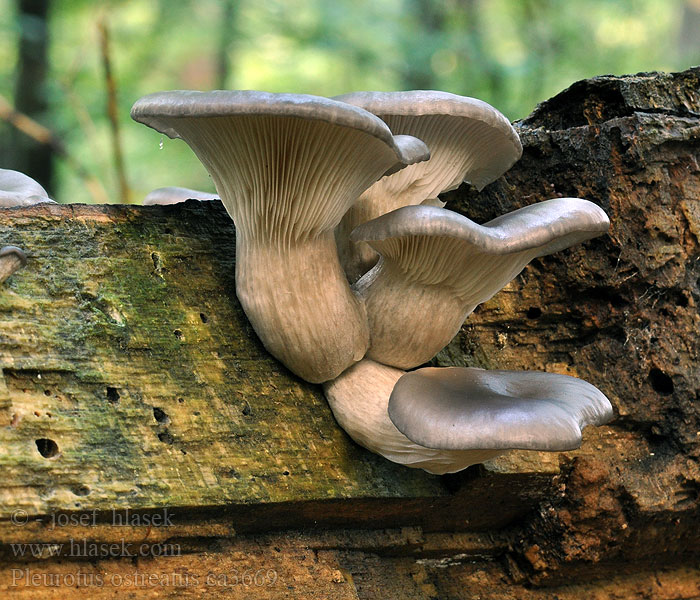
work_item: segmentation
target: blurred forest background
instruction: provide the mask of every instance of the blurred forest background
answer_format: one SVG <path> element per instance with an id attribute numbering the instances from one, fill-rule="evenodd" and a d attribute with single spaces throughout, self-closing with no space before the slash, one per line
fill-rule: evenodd
<path id="1" fill-rule="evenodd" d="M 330 96 L 355 90 L 439 89 L 484 99 L 514 120 L 526 116 L 536 105 L 582 77 L 656 70 L 675 71 L 700 63 L 700 0 L 393 0 L 35 0 L 0 0 L 0 167 L 20 170 L 37 179 L 58 202 L 140 202 L 152 188 L 171 185 L 214 191 L 211 181 L 193 153 L 179 140 L 172 141 L 129 119 L 130 105 L 143 94 L 166 89 L 258 89 Z"/>

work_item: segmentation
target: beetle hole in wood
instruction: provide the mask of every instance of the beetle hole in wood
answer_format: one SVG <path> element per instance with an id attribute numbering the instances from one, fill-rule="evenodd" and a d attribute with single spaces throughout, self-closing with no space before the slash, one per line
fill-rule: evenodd
<path id="1" fill-rule="evenodd" d="M 110 386 L 106 388 L 106 395 L 107 399 L 110 403 L 115 404 L 119 401 L 120 395 L 117 388 Z"/>
<path id="2" fill-rule="evenodd" d="M 526 315 L 528 319 L 538 319 L 542 314 L 542 309 L 536 306 L 532 306 L 528 308 Z"/>
<path id="3" fill-rule="evenodd" d="M 200 313 L 200 315 L 199 315 L 202 322 L 206 324 L 208 321 L 209 320 L 207 315 L 204 313 Z"/>
<path id="4" fill-rule="evenodd" d="M 250 404 L 246 401 L 244 406 L 242 410 L 242 414 L 245 416 L 249 416 L 251 414 L 252 410 Z"/>
<path id="5" fill-rule="evenodd" d="M 649 380 L 653 389 L 657 392 L 663 395 L 669 395 L 673 393 L 674 389 L 674 385 L 671 377 L 660 369 L 655 367 L 650 370 L 649 375 Z"/>
<path id="6" fill-rule="evenodd" d="M 46 438 L 40 438 L 35 441 L 38 450 L 41 456 L 45 458 L 52 458 L 58 455 L 59 449 L 57 443 L 53 440 Z"/>
<path id="7" fill-rule="evenodd" d="M 88 486 L 83 485 L 81 486 L 75 486 L 71 488 L 71 491 L 74 495 L 79 496 L 85 496 L 89 495 L 91 490 Z"/>
<path id="8" fill-rule="evenodd" d="M 174 335 L 176 339 L 181 340 L 183 339 L 183 334 L 181 330 L 180 329 L 176 329 L 173 331 L 173 335 Z"/>
<path id="9" fill-rule="evenodd" d="M 155 419 L 158 423 L 166 424 L 170 422 L 170 418 L 165 412 L 165 411 L 158 407 L 153 407 L 153 415 Z"/>
<path id="10" fill-rule="evenodd" d="M 167 431 L 165 431 L 158 434 L 158 439 L 162 442 L 166 444 L 171 445 L 174 443 L 174 439 L 172 435 Z"/>

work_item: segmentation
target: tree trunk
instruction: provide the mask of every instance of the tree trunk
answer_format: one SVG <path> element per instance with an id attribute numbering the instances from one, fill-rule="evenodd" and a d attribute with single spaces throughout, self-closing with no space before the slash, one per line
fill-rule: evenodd
<path id="1" fill-rule="evenodd" d="M 48 105 L 46 83 L 48 69 L 49 27 L 49 0 L 18 0 L 17 5 L 20 34 L 18 53 L 17 80 L 15 90 L 15 109 L 39 122 L 44 122 Z M 21 171 L 39 182 L 52 195 L 53 160 L 52 149 L 48 144 L 43 144 L 14 129 L 9 129 L 9 150 L 4 167 Z"/>
<path id="2" fill-rule="evenodd" d="M 457 475 L 438 477 L 392 464 L 355 446 L 336 425 L 318 387 L 297 380 L 263 350 L 243 315 L 234 294 L 234 229 L 219 202 L 195 202 L 165 207 L 46 205 L 0 212 L 1 240 L 25 249 L 29 262 L 0 288 L 0 463 L 2 467 L 0 533 L 5 564 L 0 570 L 0 591 L 32 598 L 114 597 L 125 589 L 158 593 L 159 597 L 460 599 L 693 598 L 700 594 L 700 468 L 700 429 L 698 349 L 700 254 L 700 68 L 681 73 L 598 78 L 580 82 L 544 104 L 518 126 L 525 149 L 523 158 L 508 174 L 479 194 L 465 186 L 447 196 L 448 206 L 481 221 L 542 199 L 576 195 L 598 202 L 612 218 L 611 235 L 536 261 L 502 292 L 479 308 L 435 363 L 553 371 L 577 375 L 597 385 L 611 398 L 618 416 L 609 426 L 586 431 L 580 451 L 554 454 L 515 452 Z"/>

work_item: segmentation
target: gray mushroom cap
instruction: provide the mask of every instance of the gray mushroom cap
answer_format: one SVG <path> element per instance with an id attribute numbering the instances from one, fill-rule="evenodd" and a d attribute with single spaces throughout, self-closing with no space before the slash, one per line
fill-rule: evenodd
<path id="1" fill-rule="evenodd" d="M 513 165 L 522 155 L 522 146 L 519 137 L 508 119 L 494 107 L 483 101 L 442 91 L 425 90 L 390 92 L 354 92 L 334 97 L 334 99 L 362 108 L 382 118 L 395 133 L 414 135 L 427 142 L 431 149 L 439 144 L 444 146 L 440 156 L 419 167 L 416 172 L 424 180 L 433 179 L 434 183 L 426 196 L 421 201 L 458 186 L 464 180 L 469 181 L 479 189 L 496 179 Z"/>
<path id="2" fill-rule="evenodd" d="M 190 199 L 205 201 L 218 200 L 219 196 L 215 194 L 187 188 L 169 186 L 155 189 L 148 193 L 143 202 L 143 206 L 154 205 L 169 205 L 184 202 Z"/>
<path id="3" fill-rule="evenodd" d="M 577 198 L 558 198 L 530 205 L 498 217 L 481 226 L 458 213 L 435 206 L 423 205 L 402 207 L 357 227 L 350 236 L 355 241 L 363 241 L 383 248 L 382 242 L 390 239 L 411 237 L 422 238 L 432 237 L 460 240 L 484 253 L 505 255 L 537 248 L 537 256 L 542 256 L 571 246 L 606 232 L 609 227 L 609 219 L 603 210 L 592 202 Z"/>
<path id="4" fill-rule="evenodd" d="M 429 159 L 430 154 L 425 144 L 409 136 L 394 136 L 383 121 L 367 111 L 330 99 L 313 95 L 277 93 L 248 90 L 218 90 L 206 92 L 187 90 L 175 90 L 153 93 L 139 99 L 132 108 L 130 117 L 172 138 L 181 138 L 180 133 L 170 119 L 191 117 L 206 118 L 239 116 L 261 116 L 288 117 L 319 121 L 364 131 L 382 140 L 395 151 L 398 161 L 385 173 L 392 173 L 404 166 Z"/>
<path id="5" fill-rule="evenodd" d="M 377 254 L 364 243 L 351 241 L 349 236 L 355 227 L 403 206 L 416 205 L 427 202 L 436 203 L 438 194 L 458 187 L 465 179 L 480 189 L 500 176 L 521 156 L 522 147 L 516 131 L 505 117 L 493 107 L 480 100 L 437 91 L 409 91 L 405 92 L 359 92 L 338 96 L 337 99 L 365 109 L 381 117 L 394 133 L 412 135 L 424 141 L 430 149 L 432 155 L 428 161 L 414 164 L 390 176 L 382 178 L 363 193 L 345 215 L 336 231 L 336 237 L 340 259 L 349 280 L 352 284 L 376 263 Z"/>
<path id="6" fill-rule="evenodd" d="M 55 202 L 49 198 L 45 189 L 36 181 L 21 172 L 7 169 L 0 169 L 0 207 L 27 206 L 43 202 Z"/>
<path id="7" fill-rule="evenodd" d="M 552 451 L 572 450 L 580 446 L 583 428 L 588 425 L 602 425 L 613 417 L 612 407 L 607 397 L 594 386 L 577 378 L 559 374 L 539 372 L 490 371 L 474 368 L 446 368 L 426 368 L 408 373 L 400 378 L 393 389 L 389 402 L 389 416 L 398 429 L 412 441 L 428 448 L 452 450 L 463 449 L 518 449 Z"/>

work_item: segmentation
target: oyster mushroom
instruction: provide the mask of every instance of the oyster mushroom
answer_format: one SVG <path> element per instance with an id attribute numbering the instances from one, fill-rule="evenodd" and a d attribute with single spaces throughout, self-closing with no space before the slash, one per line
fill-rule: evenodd
<path id="1" fill-rule="evenodd" d="M 49 198 L 45 189 L 36 181 L 20 172 L 6 169 L 0 169 L 0 207 L 27 206 L 44 202 L 55 202 Z"/>
<path id="2" fill-rule="evenodd" d="M 521 156 L 522 148 L 518 135 L 506 117 L 490 105 L 480 100 L 439 91 L 405 91 L 401 92 L 358 92 L 342 95 L 335 98 L 370 111 L 384 120 L 395 134 L 413 135 L 424 141 L 430 149 L 431 157 L 428 161 L 413 165 L 396 174 L 382 178 L 363 193 L 346 214 L 337 229 L 336 234 L 341 262 L 351 282 L 355 281 L 376 263 L 378 256 L 366 243 L 350 240 L 351 231 L 359 225 L 401 207 L 426 203 L 433 205 L 440 203 L 436 196 L 455 188 L 467 180 L 480 190 L 508 170 Z"/>
<path id="3" fill-rule="evenodd" d="M 334 380 L 324 384 L 324 391 L 338 424 L 360 445 L 394 462 L 436 474 L 456 472 L 512 449 L 551 451 L 571 450 L 580 446 L 582 429 L 586 426 L 603 424 L 612 417 L 612 408 L 607 398 L 596 388 L 587 382 L 564 375 L 536 372 L 487 371 L 473 368 L 427 368 L 408 373 L 364 358 Z"/>
<path id="4" fill-rule="evenodd" d="M 415 443 L 397 429 L 389 418 L 388 405 L 392 391 L 405 372 L 370 360 L 365 359 L 355 364 L 336 379 L 324 384 L 324 392 L 338 424 L 360 445 L 396 463 L 415 468 L 421 468 L 433 474 L 442 474 L 455 472 L 497 456 L 501 450 L 444 450 L 428 448 Z"/>
<path id="5" fill-rule="evenodd" d="M 333 230 L 360 194 L 380 177 L 413 162 L 427 159 L 429 154 L 423 142 L 409 136 L 393 136 L 386 124 L 370 113 L 349 104 L 315 96 L 243 91 L 219 91 L 209 92 L 175 91 L 152 94 L 135 102 L 131 117 L 169 136 L 182 138 L 194 151 L 212 177 L 221 198 L 236 227 L 236 291 L 251 324 L 267 349 L 291 370 L 307 381 L 320 382 L 332 379 L 364 356 L 368 343 L 368 327 L 363 304 L 350 289 L 338 259 Z"/>
<path id="6" fill-rule="evenodd" d="M 426 362 L 450 342 L 474 308 L 491 297 L 519 273 L 530 260 L 559 250 L 604 233 L 608 229 L 609 221 L 603 210 L 593 203 L 578 198 L 561 198 L 530 205 L 497 218 L 482 226 L 452 211 L 430 206 L 409 206 L 398 209 L 356 228 L 352 235 L 353 240 L 366 242 L 382 256 L 380 262 L 356 283 L 354 288 L 365 301 L 370 327 L 370 347 L 367 357 L 384 364 L 404 369 L 414 368 Z"/>
<path id="7" fill-rule="evenodd" d="M 146 196 L 142 205 L 169 205 L 184 202 L 189 199 L 201 200 L 205 201 L 218 200 L 219 196 L 214 194 L 182 187 L 162 187 L 151 191 Z"/>

